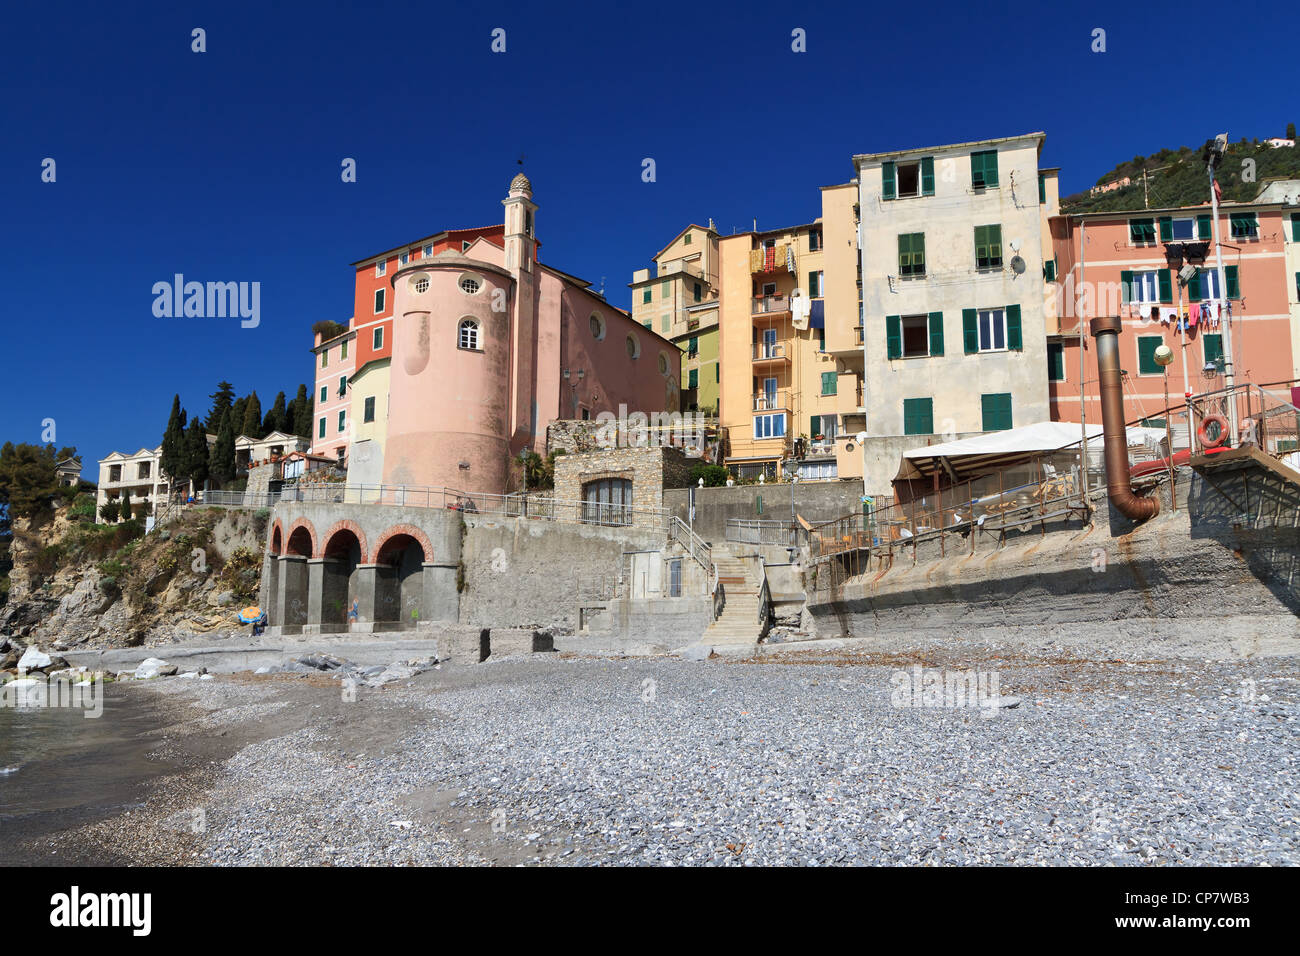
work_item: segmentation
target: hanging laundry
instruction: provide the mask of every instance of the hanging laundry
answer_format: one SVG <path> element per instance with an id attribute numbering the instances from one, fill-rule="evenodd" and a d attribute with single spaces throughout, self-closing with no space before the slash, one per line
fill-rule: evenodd
<path id="1" fill-rule="evenodd" d="M 1177 324 L 1177 310 L 1173 307 L 1164 307 L 1161 311 L 1161 320 L 1162 324 L 1169 325 Z"/>
<path id="2" fill-rule="evenodd" d="M 1189 327 L 1194 328 L 1196 327 L 1200 318 L 1201 311 L 1201 307 L 1199 303 L 1190 304 L 1189 311 Z"/>

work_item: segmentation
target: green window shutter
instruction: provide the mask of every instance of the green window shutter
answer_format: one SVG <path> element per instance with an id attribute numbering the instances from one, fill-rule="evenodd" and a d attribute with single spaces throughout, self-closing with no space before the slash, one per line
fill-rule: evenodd
<path id="1" fill-rule="evenodd" d="M 1044 264 L 1044 277 L 1046 281 L 1056 281 L 1058 276 L 1058 262 L 1055 256 L 1051 260 L 1047 260 Z"/>
<path id="2" fill-rule="evenodd" d="M 1226 285 L 1226 296 L 1230 299 L 1236 299 L 1240 298 L 1239 289 L 1239 277 L 1238 266 L 1232 265 L 1225 267 Z"/>
<path id="3" fill-rule="evenodd" d="M 939 312 L 930 312 L 928 317 L 929 335 L 929 350 L 931 356 L 942 356 L 944 352 L 943 313 Z"/>
<path id="4" fill-rule="evenodd" d="M 902 358 L 901 319 L 899 315 L 891 315 L 886 317 L 887 331 L 887 358 L 892 359 Z"/>
<path id="5" fill-rule="evenodd" d="M 688 341 L 688 349 L 690 353 L 698 353 L 698 336 L 691 336 Z"/>
<path id="6" fill-rule="evenodd" d="M 1012 350 L 1022 350 L 1021 306 L 1016 304 L 1006 306 L 1005 311 L 1007 330 L 1007 349 Z"/>
<path id="7" fill-rule="evenodd" d="M 896 182 L 895 163 L 892 161 L 887 161 L 882 164 L 882 198 L 885 200 L 891 200 L 895 199 L 896 191 Z"/>
<path id="8" fill-rule="evenodd" d="M 1159 218 L 1159 222 L 1160 238 L 1162 242 L 1167 242 L 1172 241 L 1173 237 L 1172 222 L 1172 217 L 1165 216 Z"/>
<path id="9" fill-rule="evenodd" d="M 979 352 L 978 335 L 978 323 L 977 310 L 973 308 L 962 309 L 964 349 L 965 354 L 973 354 Z"/>
<path id="10" fill-rule="evenodd" d="M 649 304 L 652 300 L 652 290 L 648 287 L 643 290 L 643 304 Z"/>
<path id="11" fill-rule="evenodd" d="M 1162 367 L 1155 362 L 1154 355 L 1156 350 L 1163 342 L 1163 336 L 1143 336 L 1138 338 L 1139 374 L 1158 374 L 1162 372 Z"/>
<path id="12" fill-rule="evenodd" d="M 1039 173 L 1038 178 L 1039 201 L 1041 205 L 1046 203 L 1045 173 Z"/>
<path id="13" fill-rule="evenodd" d="M 1012 408 L 1011 401 L 1012 397 L 1010 393 L 991 393 L 981 395 L 982 417 L 982 431 L 1006 430 L 1012 428 Z"/>
<path id="14" fill-rule="evenodd" d="M 1223 357 L 1222 340 L 1221 334 L 1213 333 L 1208 333 L 1202 336 L 1205 362 L 1209 363 L 1218 361 Z"/>
<path id="15" fill-rule="evenodd" d="M 825 343 L 826 329 L 823 327 L 818 330 L 818 335 L 819 351 L 824 353 L 826 350 Z"/>
<path id="16" fill-rule="evenodd" d="M 1198 302 L 1202 300 L 1201 289 L 1201 273 L 1199 271 L 1192 277 L 1187 286 L 1188 302 Z"/>
<path id="17" fill-rule="evenodd" d="M 693 389 L 698 387 L 698 369 L 689 369 L 689 382 L 688 387 Z"/>
<path id="18" fill-rule="evenodd" d="M 921 184 L 923 196 L 932 196 L 935 194 L 934 161 L 933 157 L 923 157 L 921 160 Z"/>
<path id="19" fill-rule="evenodd" d="M 812 298 L 817 298 L 822 296 L 820 286 L 820 271 L 810 271 L 808 274 L 808 295 Z"/>
<path id="20" fill-rule="evenodd" d="M 1132 298 L 1133 271 L 1129 270 L 1121 270 L 1121 302 L 1125 304 L 1129 303 Z"/>
<path id="21" fill-rule="evenodd" d="M 1204 240 L 1208 240 L 1212 239 L 1212 226 L 1211 215 L 1207 214 L 1203 214 L 1197 216 L 1197 224 L 1198 238 Z"/>
<path id="22" fill-rule="evenodd" d="M 825 396 L 837 395 L 837 372 L 823 372 L 821 376 L 822 380 L 822 395 Z"/>
<path id="23" fill-rule="evenodd" d="M 720 382 L 720 363 L 714 363 L 715 373 L 715 383 Z"/>
<path id="24" fill-rule="evenodd" d="M 810 427 L 809 436 L 812 437 L 820 433 L 821 416 L 814 415 L 810 417 Z"/>
<path id="25" fill-rule="evenodd" d="M 1172 270 L 1168 269 L 1158 270 L 1158 282 L 1160 302 L 1166 304 L 1172 304 L 1173 300 L 1172 285 Z"/>
<path id="26" fill-rule="evenodd" d="M 933 406 L 931 398 L 919 398 L 915 399 L 904 399 L 904 435 L 926 435 L 933 434 Z"/>
<path id="27" fill-rule="evenodd" d="M 1300 213 L 1291 213 L 1292 236 L 1292 240 L 1300 243 Z"/>
<path id="28" fill-rule="evenodd" d="M 998 185 L 997 150 L 991 150 L 971 153 L 972 184 L 974 188 L 981 188 L 994 187 Z"/>
<path id="29" fill-rule="evenodd" d="M 1130 231 L 1130 241 L 1135 244 L 1154 242 L 1156 235 L 1155 219 L 1145 218 L 1143 219 L 1133 219 L 1129 221 Z"/>
<path id="30" fill-rule="evenodd" d="M 1059 343 L 1048 343 L 1049 381 L 1063 381 L 1065 377 L 1064 368 L 1064 354 L 1063 345 Z"/>

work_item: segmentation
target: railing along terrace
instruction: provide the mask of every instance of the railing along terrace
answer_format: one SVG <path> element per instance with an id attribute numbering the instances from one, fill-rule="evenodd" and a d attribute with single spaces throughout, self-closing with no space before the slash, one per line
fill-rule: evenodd
<path id="1" fill-rule="evenodd" d="M 1204 454 L 1215 447 L 1230 448 L 1252 445 L 1275 457 L 1288 457 L 1300 447 L 1300 410 L 1294 402 L 1294 382 L 1289 381 L 1263 386 L 1247 383 L 1194 396 L 1187 401 L 1191 414 L 1191 434 L 1195 453 Z M 1235 416 L 1237 432 L 1232 434 L 1230 424 Z"/>
<path id="2" fill-rule="evenodd" d="M 757 519 L 727 518 L 724 536 L 727 541 L 748 544 L 787 547 L 798 546 L 797 531 L 794 525 L 788 521 Z"/>

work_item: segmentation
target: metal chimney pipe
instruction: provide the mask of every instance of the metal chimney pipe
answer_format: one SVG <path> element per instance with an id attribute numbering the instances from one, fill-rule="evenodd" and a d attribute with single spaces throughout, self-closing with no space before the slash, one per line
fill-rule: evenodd
<path id="1" fill-rule="evenodd" d="M 1095 339 L 1101 398 L 1105 466 L 1109 499 L 1125 517 L 1135 521 L 1145 521 L 1159 513 L 1158 499 L 1139 497 L 1131 489 L 1118 344 L 1123 321 L 1117 316 L 1105 316 L 1091 319 L 1090 332 Z"/>

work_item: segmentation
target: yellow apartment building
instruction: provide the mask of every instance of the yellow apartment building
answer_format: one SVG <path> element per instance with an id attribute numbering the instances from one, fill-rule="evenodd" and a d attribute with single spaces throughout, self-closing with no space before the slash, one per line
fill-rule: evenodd
<path id="1" fill-rule="evenodd" d="M 636 270 L 631 284 L 633 319 L 642 325 L 672 340 L 682 352 L 681 377 L 681 411 L 697 411 L 716 416 L 719 400 L 718 324 L 719 238 L 710 220 L 709 226 L 689 225 L 654 257 L 655 275 L 648 269 Z"/>
<path id="2" fill-rule="evenodd" d="M 781 229 L 737 234 L 719 239 L 721 286 L 720 302 L 721 424 L 727 434 L 727 464 L 738 477 L 787 477 L 796 467 L 801 480 L 825 480 L 861 476 L 862 458 L 855 439 L 863 416 L 861 393 L 862 359 L 857 281 L 856 184 L 851 183 L 822 189 L 823 215 L 811 223 Z"/>

